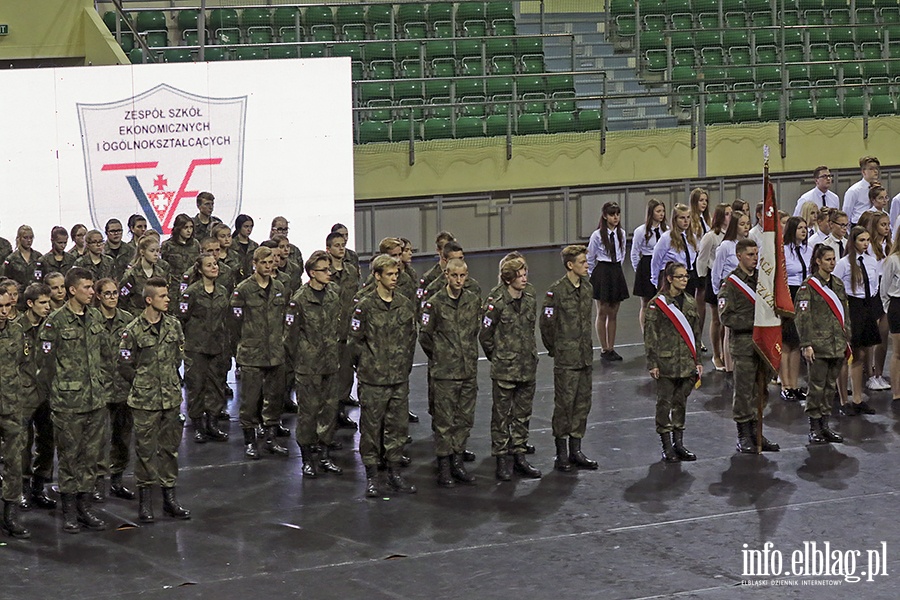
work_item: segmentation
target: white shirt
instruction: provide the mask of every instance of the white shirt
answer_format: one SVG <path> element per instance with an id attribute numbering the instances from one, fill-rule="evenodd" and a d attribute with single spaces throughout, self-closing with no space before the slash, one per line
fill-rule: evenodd
<path id="1" fill-rule="evenodd" d="M 597 229 L 591 234 L 588 246 L 587 257 L 590 273 L 597 262 L 614 262 L 623 263 L 625 256 L 625 240 L 624 231 L 622 234 L 622 240 L 619 244 L 618 231 L 607 229 L 607 233 L 614 243 L 615 256 L 610 256 L 603 242 L 600 229 Z"/>
<path id="2" fill-rule="evenodd" d="M 825 206 L 836 209 L 840 208 L 840 200 L 836 193 L 829 190 L 822 192 L 818 187 L 814 187 L 813 189 L 801 195 L 797 201 L 793 216 L 800 216 L 802 205 L 807 202 L 813 202 L 818 208 L 822 208 L 823 204 L 823 194 L 825 197 Z"/>
<path id="3" fill-rule="evenodd" d="M 870 185 L 864 178 L 846 190 L 844 197 L 842 209 L 847 215 L 851 224 L 858 222 L 861 215 L 868 209 L 870 205 L 868 197 L 868 192 Z"/>
<path id="4" fill-rule="evenodd" d="M 824 238 L 819 231 L 815 228 L 808 229 L 808 234 L 807 243 L 810 248 L 814 249 L 817 244 L 823 243 Z"/>
<path id="5" fill-rule="evenodd" d="M 649 238 L 645 239 L 646 224 L 642 224 L 635 229 L 633 233 L 631 255 L 630 255 L 633 268 L 636 271 L 641 258 L 644 256 L 651 256 L 659 238 L 663 232 L 658 225 L 652 228 Z"/>
<path id="6" fill-rule="evenodd" d="M 845 256 L 837 262 L 833 275 L 839 277 L 843 282 L 848 296 L 852 296 L 858 298 L 865 298 L 864 278 L 860 276 L 857 287 L 852 289 L 851 284 L 851 272 L 849 262 L 849 256 Z M 871 256 L 867 254 L 857 255 L 857 261 L 861 255 L 868 276 L 869 284 L 869 290 L 872 297 L 878 297 L 879 294 L 878 287 L 881 271 L 876 260 Z"/>
<path id="7" fill-rule="evenodd" d="M 659 273 L 664 270 L 669 262 L 685 263 L 687 259 L 685 255 L 685 250 L 677 250 L 672 247 L 671 238 L 673 231 L 669 230 L 662 234 L 654 249 L 651 262 L 651 282 L 656 286 L 658 286 Z M 695 241 L 694 245 L 688 244 L 687 249 L 689 257 L 688 271 L 693 270 L 698 254 L 698 249 Z M 684 235 L 680 233 L 676 235 Z"/>
<path id="8" fill-rule="evenodd" d="M 898 216 L 900 216 L 900 193 L 891 200 L 889 212 L 890 218 L 891 223 L 896 227 L 900 222 L 898 222 Z"/>
<path id="9" fill-rule="evenodd" d="M 748 234 L 748 238 L 756 242 L 758 246 L 762 245 L 763 226 L 761 222 L 759 222 L 749 230 Z"/>
<path id="10" fill-rule="evenodd" d="M 896 254 L 892 254 L 887 257 L 883 263 L 883 270 L 880 291 L 881 298 L 885 312 L 887 313 L 891 298 L 900 298 L 900 255 Z"/>
<path id="11" fill-rule="evenodd" d="M 724 231 L 718 234 L 711 230 L 704 235 L 699 244 L 698 255 L 696 266 L 697 273 L 699 277 L 706 277 L 714 262 L 716 250 L 724 237 Z"/>
<path id="12" fill-rule="evenodd" d="M 738 266 L 738 261 L 736 251 L 736 241 L 732 240 L 728 240 L 720 243 L 717 249 L 711 273 L 713 290 L 718 294 L 721 288 L 722 283 Z"/>
<path id="13" fill-rule="evenodd" d="M 848 241 L 849 240 L 836 238 L 832 235 L 830 235 L 820 241 L 820 242 L 833 249 L 838 260 L 846 254 Z"/>
<path id="14" fill-rule="evenodd" d="M 787 281 L 789 286 L 800 286 L 812 272 L 811 265 L 814 246 L 807 243 L 798 246 L 794 244 L 786 244 L 784 247 L 784 252 L 787 276 Z"/>

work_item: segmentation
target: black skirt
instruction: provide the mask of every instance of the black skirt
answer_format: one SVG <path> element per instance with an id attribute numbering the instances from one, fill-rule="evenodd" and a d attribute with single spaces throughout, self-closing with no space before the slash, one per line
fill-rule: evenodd
<path id="1" fill-rule="evenodd" d="M 900 334 L 900 298 L 896 297 L 891 297 L 888 309 L 888 316 L 889 330 L 891 334 Z"/>
<path id="2" fill-rule="evenodd" d="M 655 296 L 658 291 L 651 281 L 651 267 L 652 255 L 643 255 L 640 260 L 636 270 L 634 283 L 632 292 L 634 296 L 649 299 Z"/>
<path id="3" fill-rule="evenodd" d="M 879 345 L 882 341 L 878 327 L 878 321 L 884 313 L 880 297 L 874 296 L 868 299 L 848 296 L 851 327 L 851 347 L 855 349 Z"/>
<path id="4" fill-rule="evenodd" d="M 606 262 L 597 262 L 591 274 L 591 282 L 593 289 L 593 299 L 609 304 L 617 303 L 629 298 L 627 284 L 622 267 L 621 263 Z"/>
<path id="5" fill-rule="evenodd" d="M 706 282 L 706 290 L 704 300 L 708 305 L 717 306 L 717 298 L 716 293 L 713 289 L 712 282 L 712 276 L 711 272 L 708 272 L 707 276 L 704 278 Z"/>
<path id="6" fill-rule="evenodd" d="M 799 333 L 796 327 L 795 320 L 786 318 L 782 320 L 782 342 L 784 346 L 790 349 L 798 349 L 800 341 L 799 338 Z M 792 300 L 795 299 L 796 294 L 800 286 L 789 286 L 791 296 Z"/>

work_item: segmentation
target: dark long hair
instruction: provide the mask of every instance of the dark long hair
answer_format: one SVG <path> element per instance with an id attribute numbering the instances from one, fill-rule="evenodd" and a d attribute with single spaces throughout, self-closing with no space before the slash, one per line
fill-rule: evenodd
<path id="1" fill-rule="evenodd" d="M 666 265 L 659 291 L 660 294 L 667 294 L 671 286 L 669 278 L 674 276 L 677 269 L 681 268 L 687 271 L 687 269 L 683 263 L 671 261 L 666 264 Z"/>
<path id="2" fill-rule="evenodd" d="M 665 204 L 661 201 L 655 198 L 651 198 L 648 202 L 645 223 L 645 242 L 649 241 L 651 235 L 654 222 L 653 218 L 653 214 L 658 206 L 663 206 L 665 209 Z M 665 218 L 665 216 L 659 224 L 660 231 L 665 231 L 669 228 Z"/>
<path id="3" fill-rule="evenodd" d="M 728 228 L 726 230 L 723 237 L 723 241 L 735 241 L 737 238 L 737 230 L 741 217 L 747 216 L 741 211 L 737 210 L 733 210 Z"/>
<path id="4" fill-rule="evenodd" d="M 796 235 L 797 228 L 801 222 L 806 223 L 804 218 L 797 216 L 792 216 L 786 222 L 783 235 L 783 241 L 785 246 L 792 245 L 796 246 L 798 242 Z M 805 245 L 806 241 L 803 242 Z"/>
<path id="5" fill-rule="evenodd" d="M 847 255 L 850 269 L 851 281 L 851 290 L 855 290 L 862 279 L 862 272 L 860 267 L 857 262 L 857 258 L 856 241 L 859 236 L 868 232 L 864 227 L 856 226 L 851 229 L 849 237 L 849 242 L 847 245 Z"/>
<path id="6" fill-rule="evenodd" d="M 723 229 L 727 215 L 727 211 L 732 205 L 723 202 L 722 204 L 717 205 L 712 217 L 712 222 L 710 228 L 715 234 L 723 233 Z"/>
<path id="7" fill-rule="evenodd" d="M 618 203 L 614 202 L 607 202 L 602 206 L 601 218 L 598 227 L 599 228 L 603 245 L 611 258 L 616 258 L 616 241 L 620 247 L 624 249 L 625 241 L 624 243 L 625 234 L 620 221 L 617 225 L 615 231 L 616 240 L 614 240 L 610 238 L 607 224 L 606 217 L 622 213 Z"/>

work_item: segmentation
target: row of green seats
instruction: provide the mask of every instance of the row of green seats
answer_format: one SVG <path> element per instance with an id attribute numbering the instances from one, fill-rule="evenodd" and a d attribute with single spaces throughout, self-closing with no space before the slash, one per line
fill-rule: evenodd
<path id="1" fill-rule="evenodd" d="M 575 88 L 572 76 L 551 74 L 544 76 L 529 76 L 513 78 L 497 77 L 493 78 L 431 79 L 421 82 L 396 82 L 392 83 L 379 81 L 357 83 L 359 105 L 364 106 L 373 101 L 405 100 L 415 98 L 429 99 L 440 98 L 492 97 L 497 95 L 528 94 L 542 94 L 549 97 L 561 98 L 574 96 Z"/>
<path id="2" fill-rule="evenodd" d="M 791 120 L 839 117 L 843 118 L 863 116 L 865 109 L 866 98 L 857 96 L 849 96 L 842 100 L 837 97 L 801 98 L 790 99 L 787 106 L 787 118 Z M 705 124 L 740 123 L 758 121 L 773 121 L 779 119 L 782 103 L 778 100 L 765 100 L 760 102 L 754 101 L 716 102 L 707 104 L 705 110 Z M 880 95 L 869 98 L 868 116 L 883 116 L 896 115 L 897 111 L 894 99 L 888 95 Z"/>
<path id="3" fill-rule="evenodd" d="M 718 12 L 742 12 L 749 13 L 771 11 L 772 6 L 769 0 L 640 0 L 640 11 L 642 15 L 659 14 Z M 791 12 L 847 10 L 850 6 L 849 0 L 784 0 L 783 8 Z M 612 17 L 623 15 L 635 14 L 635 2 L 631 0 L 608 0 L 608 11 Z M 897 8 L 897 0 L 856 0 L 855 5 L 857 9 L 874 9 L 879 10 Z M 782 8 L 782 2 L 779 0 L 778 7 Z"/>

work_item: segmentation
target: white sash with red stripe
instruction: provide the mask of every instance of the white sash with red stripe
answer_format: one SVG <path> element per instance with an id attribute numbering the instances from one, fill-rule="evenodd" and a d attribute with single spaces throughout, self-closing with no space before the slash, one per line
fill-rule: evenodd
<path id="1" fill-rule="evenodd" d="M 697 353 L 695 340 L 693 331 L 684 314 L 675 304 L 669 304 L 663 295 L 656 298 L 656 304 L 660 309 L 670 320 L 688 347 L 695 361 L 697 360 Z"/>
<path id="2" fill-rule="evenodd" d="M 825 301 L 839 322 L 843 329 L 845 326 L 845 316 L 843 306 L 835 292 L 829 287 L 824 286 L 814 277 L 810 277 L 807 281 L 808 285 L 820 295 Z"/>
<path id="3" fill-rule="evenodd" d="M 733 273 L 728 277 L 728 281 L 732 282 L 738 289 L 744 293 L 751 303 L 755 305 L 757 300 L 757 294 L 755 290 L 751 288 L 736 275 Z"/>

